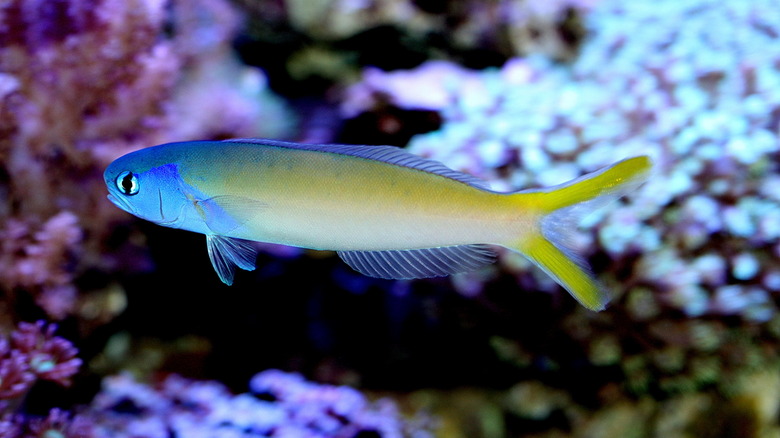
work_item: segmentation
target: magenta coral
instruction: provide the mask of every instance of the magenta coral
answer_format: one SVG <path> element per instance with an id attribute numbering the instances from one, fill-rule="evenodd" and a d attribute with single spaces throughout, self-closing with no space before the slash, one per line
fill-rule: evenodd
<path id="1" fill-rule="evenodd" d="M 30 420 L 27 425 L 28 433 L 24 436 L 39 438 L 59 437 L 68 438 L 86 438 L 92 436 L 92 426 L 91 422 L 80 416 L 75 416 L 56 408 L 51 410 L 48 416 L 44 418 Z"/>
<path id="2" fill-rule="evenodd" d="M 125 216 L 107 201 L 99 176 L 107 163 L 127 151 L 163 142 L 220 136 L 280 135 L 277 112 L 282 112 L 277 102 L 269 103 L 262 71 L 240 66 L 231 52 L 230 41 L 241 19 L 228 2 L 221 0 L 131 0 L 127 1 L 109 0 L 9 0 L 0 3 L 0 200 L 0 301 L 12 311 L 18 294 L 29 294 L 51 319 L 60 320 L 79 311 L 82 302 L 73 282 L 84 272 L 135 269 L 146 265 L 143 256 L 122 260 L 116 255 L 105 255 L 113 226 Z M 124 249 L 114 243 L 111 249 L 117 253 Z"/>
<path id="3" fill-rule="evenodd" d="M 82 234 L 77 216 L 69 211 L 60 211 L 38 227 L 31 222 L 10 217 L 4 224 L 0 224 L 0 284 L 10 290 L 15 286 L 31 290 L 40 290 L 40 294 L 36 297 L 36 301 L 52 318 L 62 319 L 75 307 L 75 290 L 70 283 L 72 274 L 67 269 L 68 263 L 79 251 Z"/>
<path id="4" fill-rule="evenodd" d="M 0 437 L 15 437 L 20 434 L 21 428 L 19 424 L 14 420 L 15 418 L 11 414 L 7 414 L 0 417 Z M 4 408 L 1 405 L 0 408 Z"/>
<path id="5" fill-rule="evenodd" d="M 77 350 L 70 342 L 60 337 L 54 336 L 57 326 L 39 321 L 35 323 L 22 322 L 15 331 L 10 334 L 10 342 L 7 338 L 0 339 L 0 399 L 10 399 L 22 397 L 37 379 L 52 381 L 64 386 L 70 385 L 72 376 L 77 372 L 82 363 L 81 359 L 76 357 Z"/>
<path id="6" fill-rule="evenodd" d="M 4 355 L 0 360 L 0 399 L 9 399 L 19 397 L 26 393 L 35 380 L 35 375 L 30 371 L 30 367 L 27 356 L 17 350 L 13 350 Z"/>
<path id="7" fill-rule="evenodd" d="M 70 414 L 57 408 L 53 408 L 45 418 L 28 418 L 24 416 L 7 414 L 0 419 L 0 437 L 5 438 L 87 438 L 94 436 L 92 422 L 84 417 Z"/>
<path id="8" fill-rule="evenodd" d="M 252 393 L 233 395 L 222 385 L 216 382 L 196 382 L 174 375 L 168 376 L 157 389 L 137 382 L 127 374 L 110 377 L 104 380 L 102 390 L 82 415 L 93 423 L 96 437 L 114 438 L 148 436 L 209 437 L 213 436 L 270 437 L 308 437 L 313 438 L 370 436 L 431 438 L 430 426 L 422 417 L 409 419 L 402 415 L 394 403 L 386 399 L 372 401 L 358 391 L 349 387 L 325 385 L 307 381 L 299 375 L 268 369 L 251 380 Z"/>
<path id="9" fill-rule="evenodd" d="M 71 378 L 78 370 L 82 362 L 76 355 L 77 351 L 70 342 L 60 337 L 53 336 L 57 326 L 53 324 L 46 325 L 43 321 L 39 321 L 34 324 L 24 322 L 20 323 L 18 329 L 11 334 L 12 346 L 28 357 L 31 371 L 39 378 L 59 383 L 64 386 L 68 386 Z"/>

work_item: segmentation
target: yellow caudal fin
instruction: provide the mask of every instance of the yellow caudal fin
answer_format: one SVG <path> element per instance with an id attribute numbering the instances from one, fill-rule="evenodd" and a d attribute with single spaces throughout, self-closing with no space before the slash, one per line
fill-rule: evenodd
<path id="1" fill-rule="evenodd" d="M 586 263 L 574 253 L 560 248 L 539 233 L 517 248 L 522 253 L 554 279 L 585 307 L 592 310 L 603 310 L 611 298 L 611 294 L 595 280 Z"/>
<path id="2" fill-rule="evenodd" d="M 584 259 L 573 246 L 571 238 L 580 218 L 635 188 L 646 179 L 652 167 L 651 160 L 646 155 L 621 161 L 609 167 L 584 176 L 565 184 L 547 189 L 519 192 L 511 195 L 521 209 L 539 212 L 539 219 L 536 229 L 508 247 L 522 253 L 554 279 L 584 306 L 592 310 L 603 310 L 612 296 L 597 282 Z"/>

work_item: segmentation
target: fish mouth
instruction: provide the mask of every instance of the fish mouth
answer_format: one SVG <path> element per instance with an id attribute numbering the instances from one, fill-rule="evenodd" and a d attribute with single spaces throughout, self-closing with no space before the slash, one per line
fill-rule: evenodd
<path id="1" fill-rule="evenodd" d="M 167 220 L 163 210 L 162 197 L 161 192 L 159 195 L 160 200 L 159 209 L 159 219 L 149 217 L 139 214 L 136 210 L 127 200 L 122 197 L 118 197 L 111 193 L 109 193 L 106 198 L 114 204 L 114 205 L 123 210 L 140 218 L 148 220 L 157 224 L 176 228 L 179 221 L 181 214 L 178 215 L 171 220 Z"/>
<path id="2" fill-rule="evenodd" d="M 122 198 L 113 195 L 113 194 L 109 193 L 106 198 L 113 203 L 117 207 L 131 214 L 135 214 L 134 210 L 126 200 Z"/>

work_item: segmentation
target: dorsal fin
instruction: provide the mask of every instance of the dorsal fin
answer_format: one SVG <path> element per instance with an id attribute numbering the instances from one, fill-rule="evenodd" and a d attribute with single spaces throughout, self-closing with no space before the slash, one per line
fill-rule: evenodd
<path id="1" fill-rule="evenodd" d="M 478 188 L 490 190 L 487 182 L 468 174 L 454 170 L 437 161 L 412 154 L 401 148 L 392 146 L 349 145 L 333 144 L 311 144 L 297 143 L 266 139 L 252 138 L 241 138 L 237 139 L 224 140 L 224 142 L 242 143 L 321 152 L 345 155 L 380 161 L 391 164 L 419 170 L 449 178 Z"/>

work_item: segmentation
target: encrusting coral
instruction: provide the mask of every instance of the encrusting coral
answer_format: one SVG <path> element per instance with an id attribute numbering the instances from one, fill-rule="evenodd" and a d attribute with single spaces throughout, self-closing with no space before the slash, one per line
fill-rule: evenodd
<path id="1" fill-rule="evenodd" d="M 565 35 L 570 15 L 587 12 L 596 2 L 595 0 L 553 0 L 549 1 L 503 0 L 491 2 L 472 1 L 440 2 L 401 0 L 372 0 L 357 4 L 342 0 L 331 0 L 316 2 L 289 0 L 282 2 L 253 2 L 242 0 L 249 10 L 256 10 L 258 15 L 267 16 L 278 14 L 280 9 L 284 11 L 291 25 L 322 40 L 344 39 L 378 27 L 390 25 L 399 27 L 411 34 L 446 33 L 453 44 L 463 49 L 491 47 L 515 55 L 520 55 L 534 52 L 556 57 L 571 55 L 572 35 Z"/>
<path id="2" fill-rule="evenodd" d="M 769 294 L 778 289 L 780 265 L 773 261 L 780 232 L 780 198 L 777 193 L 776 166 L 771 158 L 779 149 L 777 114 L 780 96 L 775 90 L 780 76 L 773 67 L 780 57 L 776 36 L 780 25 L 780 13 L 767 2 L 726 2 L 718 4 L 704 0 L 697 2 L 662 2 L 652 8 L 602 0 L 587 17 L 593 32 L 582 53 L 570 66 L 554 64 L 542 57 L 511 60 L 500 69 L 476 72 L 442 61 L 431 61 L 412 71 L 385 72 L 368 68 L 362 81 L 349 89 L 342 108 L 347 117 L 372 108 L 378 99 L 403 108 L 438 110 L 444 121 L 441 130 L 413 138 L 408 149 L 489 180 L 500 190 L 555 185 L 628 156 L 651 154 L 657 169 L 647 184 L 587 222 L 577 244 L 590 249 L 590 255 L 612 261 L 596 268 L 620 267 L 621 273 L 605 273 L 610 286 L 625 291 L 652 289 L 654 298 L 691 316 L 710 314 L 738 314 L 753 321 L 767 321 L 777 310 Z M 666 21 L 670 17 L 686 17 L 680 32 Z M 741 37 L 719 31 L 715 23 L 742 31 Z M 508 255 L 505 266 L 519 265 L 523 273 L 528 265 Z"/>
<path id="3" fill-rule="evenodd" d="M 483 290 L 482 298 L 508 314 L 500 328 L 507 332 L 494 338 L 494 349 L 504 361 L 544 381 L 547 394 L 563 386 L 571 397 L 542 419 L 528 416 L 540 391 L 511 402 L 532 404 L 507 408 L 520 424 L 548 430 L 538 436 L 561 436 L 555 428 L 571 428 L 570 436 L 616 436 L 640 432 L 665 436 L 723 436 L 744 424 L 743 436 L 771 436 L 777 433 L 777 405 L 762 402 L 777 398 L 778 384 L 765 377 L 777 368 L 780 217 L 777 153 L 780 149 L 780 72 L 780 8 L 772 1 L 687 1 L 629 2 L 602 0 L 584 17 L 590 33 L 579 56 L 567 65 L 536 56 L 512 59 L 500 68 L 476 71 L 445 61 L 430 61 L 413 70 L 387 72 L 368 67 L 362 80 L 348 91 L 341 110 L 349 117 L 388 102 L 403 109 L 437 111 L 443 121 L 441 130 L 413 137 L 408 149 L 489 180 L 500 191 L 555 185 L 628 156 L 650 154 L 657 168 L 647 184 L 583 222 L 576 244 L 586 249 L 595 272 L 617 294 L 611 308 L 600 314 L 588 314 L 578 309 L 565 315 L 555 297 L 559 290 L 519 257 L 505 253 L 498 268 L 454 279 L 453 285 L 471 297 Z M 516 328 L 522 309 L 501 307 L 514 294 L 533 294 L 549 290 L 555 311 L 522 326 L 534 334 Z M 753 379 L 765 382 L 761 389 L 747 383 Z M 718 417 L 713 425 L 699 419 Z"/>

